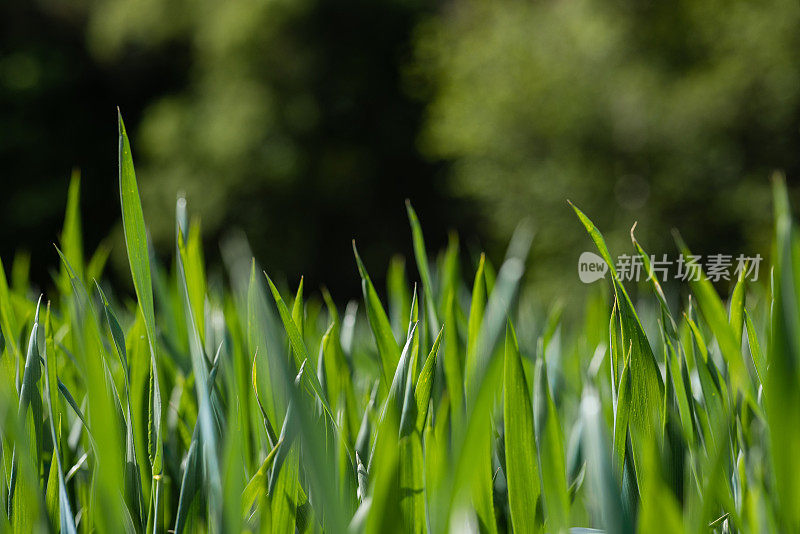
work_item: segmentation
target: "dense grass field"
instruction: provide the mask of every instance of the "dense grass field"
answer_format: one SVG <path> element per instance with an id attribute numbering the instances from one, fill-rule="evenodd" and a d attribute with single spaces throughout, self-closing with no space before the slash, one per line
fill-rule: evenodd
<path id="1" fill-rule="evenodd" d="M 25 261 L 14 261 L 10 279 L 0 267 L 0 421 L 3 467 L 0 471 L 0 530 L 15 532 L 423 532 L 672 532 L 798 532 L 800 528 L 800 252 L 782 180 L 774 181 L 775 229 L 769 289 L 738 279 L 725 303 L 707 278 L 692 282 L 679 310 L 652 276 L 635 303 L 616 274 L 601 233 L 578 208 L 576 218 L 609 266 L 609 288 L 586 302 L 582 321 L 562 323 L 560 305 L 543 318 L 519 292 L 532 235 L 524 226 L 514 235 L 504 261 L 495 268 L 483 255 L 468 259 L 455 238 L 439 256 L 429 256 L 416 212 L 407 205 L 416 267 L 393 261 L 388 268 L 388 289 L 374 287 L 369 274 L 387 266 L 363 264 L 353 243 L 354 275 L 360 274 L 364 299 L 343 306 L 323 288 L 306 299 L 302 280 L 277 284 L 252 260 L 246 241 L 231 241 L 222 246 L 226 275 L 207 277 L 198 224 L 190 221 L 191 206 L 178 198 L 174 257 L 166 264 L 158 262 L 149 247 L 128 138 L 120 118 L 120 197 L 123 225 L 135 300 L 120 295 L 104 283 L 105 247 L 86 255 L 82 247 L 78 179 L 73 180 L 58 251 L 62 263 L 53 273 L 52 289 L 40 297 L 29 287 Z M 631 251 L 648 261 L 642 246 L 634 240 Z"/>

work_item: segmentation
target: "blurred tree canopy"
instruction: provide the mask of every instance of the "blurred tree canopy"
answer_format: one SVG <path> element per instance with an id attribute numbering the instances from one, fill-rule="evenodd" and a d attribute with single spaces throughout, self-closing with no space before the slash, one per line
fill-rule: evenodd
<path id="1" fill-rule="evenodd" d="M 129 126 L 149 229 L 158 247 L 172 247 L 175 194 L 184 190 L 192 214 L 200 214 L 212 257 L 220 238 L 234 227 L 244 229 L 258 258 L 269 268 L 355 293 L 359 290 L 348 242 L 357 237 L 367 264 L 383 261 L 392 251 L 412 252 L 402 201 L 409 196 L 420 214 L 431 251 L 443 245 L 449 227 L 499 254 L 517 221 L 530 216 L 538 229 L 532 270 L 542 282 L 573 279 L 576 255 L 590 244 L 565 201 L 568 197 L 590 214 L 616 245 L 626 241 L 631 222 L 639 219 L 639 237 L 651 252 L 674 251 L 668 229 L 677 226 L 696 253 L 766 252 L 770 209 L 767 181 L 772 169 L 785 169 L 791 184 L 800 170 L 800 6 L 796 0 L 682 0 L 672 3 L 626 0 L 452 0 L 432 3 L 421 0 L 81 0 L 40 0 L 28 3 L 3 3 L 0 16 L 0 161 L 4 175 L 0 253 L 5 258 L 22 243 L 31 247 L 39 265 L 60 227 L 70 167 L 81 166 L 84 177 L 83 201 L 89 245 L 107 235 L 117 219 L 115 106 L 119 104 Z"/>
<path id="2" fill-rule="evenodd" d="M 695 252 L 768 252 L 771 209 L 768 184 L 773 169 L 784 169 L 791 183 L 800 170 L 800 4 L 795 0 L 681 0 L 677 2 L 621 0 L 518 1 L 457 0 L 445 5 L 440 15 L 427 21 L 418 30 L 416 88 L 430 103 L 420 145 L 429 155 L 451 161 L 454 193 L 480 199 L 486 219 L 492 222 L 494 235 L 507 235 L 522 216 L 532 216 L 538 229 L 533 264 L 559 266 L 574 273 L 578 250 L 591 250 L 590 243 L 565 201 L 568 197 L 593 217 L 601 228 L 617 230 L 614 240 L 630 252 L 629 228 L 638 219 L 637 235 L 651 252 L 675 250 L 669 228 L 677 227 Z M 563 269 L 537 269 L 542 280 L 563 276 Z"/>

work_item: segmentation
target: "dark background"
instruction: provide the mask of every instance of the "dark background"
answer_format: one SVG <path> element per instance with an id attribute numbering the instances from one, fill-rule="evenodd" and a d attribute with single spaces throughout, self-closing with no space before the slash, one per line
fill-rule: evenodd
<path id="1" fill-rule="evenodd" d="M 294 279 L 303 273 L 312 288 L 325 282 L 339 296 L 355 296 L 360 289 L 349 242 L 353 237 L 377 281 L 394 253 L 404 254 L 415 279 L 404 199 L 410 198 L 422 221 L 430 251 L 440 250 L 450 229 L 458 231 L 469 253 L 486 247 L 496 262 L 518 220 L 529 217 L 537 228 L 531 279 L 545 293 L 576 285 L 574 270 L 576 255 L 592 247 L 564 201 L 569 197 L 595 219 L 617 252 L 629 252 L 628 229 L 638 219 L 638 237 L 652 252 L 673 251 L 669 229 L 678 227 L 696 253 L 768 253 L 771 212 L 768 177 L 777 169 L 793 184 L 800 170 L 800 16 L 797 2 L 727 3 L 705 0 L 670 5 L 614 0 L 539 2 L 455 0 L 447 2 L 322 0 L 218 3 L 117 0 L 72 2 L 3 2 L 0 11 L 0 252 L 7 269 L 17 251 L 31 253 L 33 280 L 45 286 L 58 259 L 52 246 L 61 228 L 71 168 L 81 169 L 83 226 L 88 254 L 106 237 L 114 244 L 109 277 L 129 285 L 119 227 L 116 106 L 121 108 L 131 139 L 149 232 L 161 254 L 170 254 L 176 193 L 185 191 L 191 213 L 202 217 L 206 250 L 211 263 L 219 263 L 218 242 L 233 228 L 243 228 L 257 257 L 267 269 Z"/>

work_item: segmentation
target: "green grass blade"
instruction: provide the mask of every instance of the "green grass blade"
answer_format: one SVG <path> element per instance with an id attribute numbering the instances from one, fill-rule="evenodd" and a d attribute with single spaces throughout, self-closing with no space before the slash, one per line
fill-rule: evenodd
<path id="1" fill-rule="evenodd" d="M 745 269 L 741 269 L 738 279 L 731 294 L 730 303 L 729 319 L 731 327 L 733 331 L 734 338 L 741 347 L 744 323 L 745 289 L 746 291 Z"/>
<path id="2" fill-rule="evenodd" d="M 137 185 L 130 144 L 121 115 L 118 111 L 119 133 L 119 181 L 124 237 L 135 291 L 140 310 L 144 318 L 146 332 L 150 350 L 152 384 L 150 398 L 151 411 L 148 435 L 152 436 L 150 446 L 152 475 L 156 489 L 154 493 L 155 503 L 153 520 L 157 523 L 147 528 L 159 531 L 162 518 L 163 502 L 160 497 L 162 481 L 163 463 L 162 410 L 161 392 L 156 353 L 156 330 L 152 282 L 148 246 L 143 213 Z"/>
<path id="3" fill-rule="evenodd" d="M 634 530 L 633 521 L 622 500 L 622 493 L 610 461 L 611 455 L 608 449 L 601 409 L 600 401 L 595 392 L 588 390 L 581 401 L 581 416 L 584 427 L 584 436 L 583 445 L 588 471 L 587 476 L 593 490 L 593 494 L 599 498 L 599 512 L 606 533 L 632 534 Z"/>
<path id="4" fill-rule="evenodd" d="M 302 367 L 303 363 L 310 360 L 302 335 L 297 325 L 291 315 L 278 290 L 273 283 L 269 276 L 264 273 L 266 277 L 279 312 L 280 317 L 290 342 L 291 347 L 295 356 L 295 362 L 298 368 Z M 314 394 L 321 403 L 332 423 L 335 425 L 335 417 L 326 398 L 318 379 L 314 373 L 303 373 L 304 379 Z"/>
<path id="5" fill-rule="evenodd" d="M 483 319 L 486 302 L 486 282 L 484 274 L 485 259 L 485 255 L 481 254 L 473 284 L 469 314 L 467 336 L 467 344 L 465 368 L 465 385 L 468 390 L 476 372 L 475 354 L 481 323 Z"/>
<path id="6" fill-rule="evenodd" d="M 136 295 L 144 317 L 149 341 L 151 345 L 151 350 L 155 353 L 156 332 L 151 273 L 146 232 L 143 213 L 136 180 L 132 157 L 130 143 L 120 114 L 119 118 L 119 180 L 124 236 Z"/>
<path id="7" fill-rule="evenodd" d="M 67 203 L 64 222 L 60 238 L 61 247 L 67 259 L 80 275 L 84 275 L 84 259 L 80 212 L 80 185 L 81 179 L 79 170 L 74 169 L 71 176 L 68 192 Z M 62 265 L 60 280 L 59 279 L 61 293 L 68 294 L 70 285 L 69 274 Z"/>
<path id="8" fill-rule="evenodd" d="M 242 493 L 241 500 L 242 515 L 246 516 L 255 503 L 261 493 L 266 493 L 268 480 L 269 471 L 276 454 L 282 442 L 279 440 L 264 460 L 256 473 L 251 477 Z"/>
<path id="9" fill-rule="evenodd" d="M 796 231 L 791 219 L 788 195 L 783 177 L 777 177 L 772 180 L 775 216 L 775 243 L 772 297 L 772 313 L 769 336 L 767 379 L 764 387 L 765 405 L 770 432 L 773 471 L 778 499 L 778 516 L 783 529 L 792 531 L 800 529 L 800 477 L 796 476 L 800 466 L 794 444 L 800 443 L 800 390 L 797 386 L 800 376 L 800 303 L 798 283 L 800 279 L 800 266 Z"/>
<path id="10" fill-rule="evenodd" d="M 40 297 L 30 335 L 22 380 L 20 388 L 17 417 L 28 437 L 28 448 L 14 446 L 8 490 L 8 499 L 11 506 L 9 516 L 15 532 L 33 531 L 38 521 L 39 507 L 39 496 L 30 475 L 30 470 L 37 470 L 41 460 L 41 443 L 42 405 L 38 385 L 41 374 L 39 343 L 39 331 L 40 327 L 39 316 L 41 301 Z M 24 475 L 20 477 L 20 469 Z"/>
<path id="11" fill-rule="evenodd" d="M 273 383 L 271 364 L 267 348 L 267 326 L 269 322 L 269 311 L 267 307 L 266 295 L 263 290 L 263 286 L 258 280 L 254 261 L 250 262 L 250 273 L 247 291 L 246 331 L 249 353 L 253 355 L 253 384 L 256 395 L 256 399 L 263 413 L 264 420 L 273 446 L 276 438 L 273 430 L 280 422 L 276 410 L 276 388 Z M 257 374 L 261 381 L 256 380 Z"/>
<path id="12" fill-rule="evenodd" d="M 752 394 L 752 384 L 746 370 L 741 352 L 741 328 L 739 328 L 739 337 L 737 341 L 735 329 L 729 321 L 725 308 L 710 280 L 704 276 L 700 276 L 698 280 L 690 280 L 690 286 L 703 316 L 713 332 L 731 374 L 732 382 L 735 389 L 741 391 L 751 403 L 755 404 Z M 675 239 L 684 256 L 689 256 L 691 252 L 676 232 Z"/>
<path id="13" fill-rule="evenodd" d="M 188 273 L 185 267 L 185 261 L 187 257 L 187 251 L 182 240 L 182 235 L 179 235 L 178 273 L 180 279 L 186 313 L 187 329 L 189 333 L 189 342 L 190 354 L 195 380 L 195 386 L 199 409 L 198 418 L 200 428 L 201 446 L 198 452 L 203 460 L 204 481 L 208 488 L 209 510 L 211 521 L 216 526 L 220 526 L 222 519 L 222 499 L 221 476 L 218 461 L 217 432 L 212 411 L 211 379 L 213 368 L 211 372 L 207 369 L 208 361 L 203 348 L 203 343 L 199 331 L 199 323 L 194 316 L 194 311 L 191 304 L 188 283 L 188 276 L 200 274 L 198 272 Z"/>
<path id="14" fill-rule="evenodd" d="M 95 284 L 102 301 L 104 312 L 111 336 L 126 378 L 127 383 L 130 379 L 130 371 L 127 360 L 124 334 L 117 318 L 107 299 L 105 294 L 99 284 L 95 280 Z"/>
<path id="15" fill-rule="evenodd" d="M 390 379 L 393 375 L 400 357 L 400 350 L 392 332 L 391 325 L 382 304 L 356 248 L 355 241 L 353 241 L 353 249 L 357 264 L 362 280 L 362 287 L 368 320 L 373 333 L 381 360 L 381 364 L 383 383 L 387 388 L 390 383 Z"/>
<path id="16" fill-rule="evenodd" d="M 444 335 L 444 356 L 443 366 L 446 385 L 451 404 L 454 425 L 459 425 L 463 416 L 464 396 L 464 381 L 461 362 L 462 354 L 460 350 L 456 320 L 457 306 L 452 289 L 445 298 L 444 312 L 445 316 L 445 323 L 449 326 Z"/>
<path id="17" fill-rule="evenodd" d="M 270 483 L 271 504 L 272 508 L 271 513 L 273 521 L 272 532 L 279 534 L 294 534 L 296 525 L 296 513 L 298 501 L 298 472 L 299 464 L 298 447 L 287 434 L 293 424 L 290 402 L 290 407 L 287 411 L 286 417 L 279 441 L 280 445 L 276 455 L 274 471 Z M 281 451 L 285 451 L 284 457 L 280 458 Z"/>
<path id="18" fill-rule="evenodd" d="M 4 339 L 7 345 L 11 347 L 11 355 L 17 367 L 22 359 L 22 356 L 17 337 L 19 333 L 18 325 L 15 311 L 11 301 L 11 297 L 8 284 L 3 265 L 2 260 L 0 260 L 0 328 L 4 333 Z M 19 374 L 19 366 L 15 370 L 18 381 Z M 20 386 L 18 382 L 14 384 L 17 391 Z"/>
<path id="19" fill-rule="evenodd" d="M 57 380 L 56 376 L 57 364 L 55 354 L 51 355 L 47 349 L 49 345 L 45 344 L 44 358 L 45 372 L 45 396 L 47 403 L 51 436 L 53 447 L 53 463 L 56 472 L 58 488 L 59 529 L 62 533 L 71 534 L 76 534 L 76 527 L 72 508 L 67 490 L 63 468 L 61 463 L 60 440 L 60 432 L 57 432 L 55 422 L 55 414 L 59 412 L 58 394 L 54 389 L 54 385 Z"/>
<path id="20" fill-rule="evenodd" d="M 183 531 L 188 519 L 189 512 L 192 501 L 199 490 L 203 485 L 203 454 L 208 451 L 216 456 L 216 451 L 210 448 L 203 448 L 201 424 L 203 420 L 197 420 L 186 457 L 186 466 L 181 481 L 179 497 L 174 528 L 174 532 L 179 534 Z M 212 390 L 217 373 L 218 357 L 207 378 L 206 390 Z M 216 460 L 216 458 L 209 462 L 212 468 Z"/>
<path id="21" fill-rule="evenodd" d="M 434 298 L 434 294 L 424 239 L 420 223 L 416 213 L 411 205 L 410 201 L 406 199 L 406 205 L 408 216 L 412 231 L 413 246 L 417 265 L 423 286 L 426 304 L 427 314 L 432 329 L 439 325 L 436 312 L 436 302 Z"/>
<path id="22" fill-rule="evenodd" d="M 748 343 L 753 363 L 758 375 L 759 380 L 762 385 L 766 382 L 767 372 L 767 363 L 758 338 L 758 334 L 749 313 L 746 309 L 744 314 L 748 339 Z"/>
<path id="23" fill-rule="evenodd" d="M 537 444 L 544 499 L 544 508 L 548 531 L 563 531 L 568 526 L 570 501 L 567 487 L 564 442 L 563 434 L 557 410 L 550 391 L 546 365 L 543 357 L 536 361 L 534 405 Z"/>
<path id="24" fill-rule="evenodd" d="M 415 388 L 417 361 L 419 357 L 419 339 L 420 335 L 417 329 L 419 315 L 415 288 L 413 294 L 409 327 L 409 336 L 411 340 L 410 358 L 405 378 L 402 407 L 400 414 L 399 468 L 400 506 L 406 525 L 410 532 L 420 534 L 424 531 L 425 519 L 425 513 L 423 489 L 423 456 L 421 436 L 417 429 L 417 405 L 415 397 Z"/>
<path id="25" fill-rule="evenodd" d="M 537 532 L 536 512 L 541 486 L 535 446 L 534 421 L 531 391 L 526 380 L 513 326 L 509 320 L 506 330 L 504 365 L 504 389 L 503 406 L 505 437 L 505 454 L 506 476 L 508 487 L 508 497 L 512 523 L 515 532 Z"/>
<path id="26" fill-rule="evenodd" d="M 428 355 L 417 379 L 415 391 L 415 398 L 417 406 L 417 412 L 416 428 L 422 434 L 427 416 L 435 374 L 436 357 L 437 357 L 445 326 L 443 325 L 438 334 L 434 342 L 432 349 Z"/>
<path id="27" fill-rule="evenodd" d="M 512 237 L 506 259 L 501 267 L 481 321 L 481 326 L 475 343 L 473 380 L 467 384 L 466 397 L 467 417 L 462 428 L 456 429 L 453 446 L 454 454 L 453 484 L 455 488 L 478 488 L 478 495 L 485 500 L 488 494 L 490 499 L 492 478 L 490 451 L 491 436 L 488 432 L 494 396 L 502 381 L 502 358 L 495 356 L 495 347 L 511 308 L 524 271 L 524 262 L 529 252 L 533 234 L 527 226 L 521 225 Z M 494 513 L 489 511 L 490 501 L 482 505 L 486 516 Z M 485 528 L 492 529 L 497 527 L 487 518 L 484 523 Z"/>
<path id="28" fill-rule="evenodd" d="M 416 332 L 417 324 L 416 322 L 410 330 L 397 367 L 387 396 L 384 402 L 380 414 L 377 435 L 381 433 L 383 428 L 393 426 L 399 428 L 399 422 L 405 398 L 407 379 L 411 365 L 411 348 L 414 336 Z M 379 442 L 377 436 L 373 442 L 373 447 L 368 459 L 367 471 L 371 471 L 373 461 L 375 454 L 375 448 Z"/>
<path id="29" fill-rule="evenodd" d="M 399 466 L 399 450 L 397 414 L 396 410 L 390 410 L 385 418 L 381 423 L 381 427 L 376 437 L 376 450 L 375 459 L 368 468 L 370 480 L 370 507 L 364 530 L 365 534 L 382 534 L 386 532 L 407 532 L 409 526 L 405 524 L 403 515 L 400 505 L 401 500 Z"/>
<path id="30" fill-rule="evenodd" d="M 623 350 L 629 348 L 631 353 L 630 360 L 631 401 L 629 425 L 632 425 L 633 456 L 635 462 L 640 453 L 639 440 L 646 441 L 653 438 L 662 439 L 663 426 L 664 384 L 653 353 L 639 318 L 627 293 L 618 278 L 615 267 L 603 237 L 592 221 L 580 210 L 570 203 L 573 209 L 589 234 L 612 274 L 611 281 L 616 300 L 621 334 L 619 341 Z M 611 348 L 619 353 L 619 349 Z"/>
<path id="31" fill-rule="evenodd" d="M 411 307 L 411 296 L 408 288 L 410 287 L 407 278 L 405 268 L 405 259 L 401 256 L 395 256 L 391 259 L 387 274 L 387 289 L 391 323 L 395 337 L 400 337 L 405 334 L 406 326 L 406 320 L 410 313 Z"/>
<path id="32" fill-rule="evenodd" d="M 614 418 L 613 451 L 613 466 L 618 477 L 622 477 L 625 461 L 627 443 L 630 417 L 630 413 L 632 406 L 632 385 L 630 369 L 630 349 L 626 354 L 622 373 L 620 379 L 618 398 Z"/>

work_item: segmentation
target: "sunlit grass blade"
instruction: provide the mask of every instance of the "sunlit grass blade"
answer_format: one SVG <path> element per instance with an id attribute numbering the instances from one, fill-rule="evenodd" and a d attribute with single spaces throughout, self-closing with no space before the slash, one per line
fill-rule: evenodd
<path id="1" fill-rule="evenodd" d="M 163 506 L 161 495 L 163 463 L 162 408 L 160 381 L 157 363 L 156 328 L 150 262 L 144 218 L 134 168 L 130 144 L 121 115 L 118 111 L 119 135 L 119 181 L 124 237 L 135 291 L 144 322 L 150 350 L 152 386 L 150 397 L 151 413 L 149 418 L 150 454 L 154 490 L 153 523 L 148 525 L 148 530 L 160 530 Z"/>
<path id="2" fill-rule="evenodd" d="M 662 377 L 646 334 L 627 292 L 620 281 L 603 236 L 588 217 L 580 210 L 570 203 L 574 211 L 594 242 L 598 250 L 608 266 L 617 306 L 621 336 L 619 342 L 623 351 L 630 350 L 630 360 L 631 402 L 629 423 L 632 427 L 633 461 L 637 464 L 637 456 L 641 454 L 639 440 L 662 439 L 663 425 L 664 385 Z"/>

